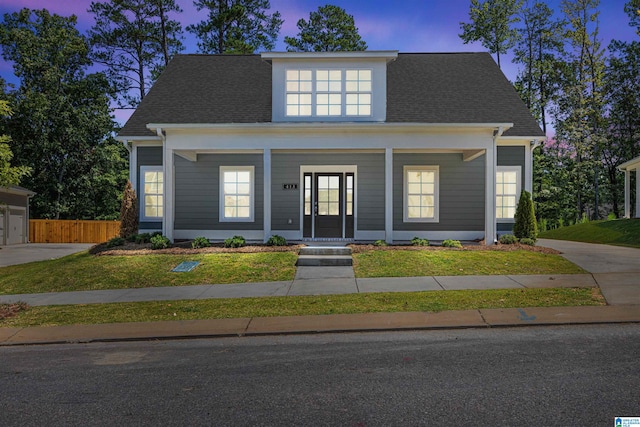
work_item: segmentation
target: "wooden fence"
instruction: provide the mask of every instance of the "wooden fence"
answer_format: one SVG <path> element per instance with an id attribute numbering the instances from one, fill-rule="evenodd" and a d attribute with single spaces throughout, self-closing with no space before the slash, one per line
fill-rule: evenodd
<path id="1" fill-rule="evenodd" d="M 119 235 L 120 227 L 120 221 L 101 221 L 79 220 L 44 220 L 32 219 L 29 223 L 29 241 L 32 243 L 101 243 Z"/>

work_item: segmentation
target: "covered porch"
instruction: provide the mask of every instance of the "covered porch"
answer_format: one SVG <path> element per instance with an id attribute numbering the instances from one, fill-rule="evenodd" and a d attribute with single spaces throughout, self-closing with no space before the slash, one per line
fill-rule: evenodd
<path id="1" fill-rule="evenodd" d="M 631 173 L 635 171 L 636 181 L 635 185 L 636 189 L 635 206 L 635 218 L 640 218 L 640 179 L 638 179 L 640 170 L 640 156 L 622 164 L 617 168 L 625 173 L 625 188 L 624 192 L 625 202 L 625 207 L 624 214 L 625 218 L 631 218 L 632 195 L 631 194 Z"/>

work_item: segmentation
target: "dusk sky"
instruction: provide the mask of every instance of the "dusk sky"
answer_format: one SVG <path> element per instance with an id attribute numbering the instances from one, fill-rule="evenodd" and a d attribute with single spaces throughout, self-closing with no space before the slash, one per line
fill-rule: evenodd
<path id="1" fill-rule="evenodd" d="M 364 0 L 334 1 L 319 0 L 271 0 L 271 10 L 280 12 L 284 21 L 275 51 L 285 51 L 284 36 L 295 36 L 298 31 L 295 23 L 301 18 L 308 19 L 310 12 L 325 4 L 335 4 L 345 9 L 349 14 L 353 15 L 360 34 L 371 50 L 398 50 L 402 52 L 435 52 L 486 51 L 480 43 L 464 44 L 459 37 L 461 21 L 468 22 L 469 0 L 412 0 L 399 2 Z M 24 7 L 35 9 L 45 8 L 54 13 L 65 16 L 75 14 L 78 18 L 78 29 L 85 33 L 93 24 L 93 15 L 87 12 L 91 0 L 0 0 L 0 14 L 15 12 Z M 628 26 L 628 18 L 624 12 L 625 0 L 602 0 L 600 6 L 600 34 L 605 48 L 612 39 L 629 41 L 638 39 L 634 29 Z M 198 12 L 194 6 L 192 0 L 177 0 L 184 12 L 178 16 L 184 27 L 207 18 L 205 11 Z M 509 79 L 514 81 L 518 70 L 511 62 L 511 56 L 501 57 L 503 70 Z M 197 53 L 196 41 L 192 34 L 185 32 L 185 53 Z M 1 62 L 0 74 L 6 81 L 15 81 L 11 65 Z M 560 12 L 560 0 L 550 0 L 546 2 L 558 15 Z"/>

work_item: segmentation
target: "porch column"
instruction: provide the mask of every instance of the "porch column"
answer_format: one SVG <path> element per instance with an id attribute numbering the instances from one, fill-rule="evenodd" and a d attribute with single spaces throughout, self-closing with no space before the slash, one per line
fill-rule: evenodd
<path id="1" fill-rule="evenodd" d="M 271 215 L 272 211 L 271 206 L 271 148 L 265 148 L 263 154 L 263 173 L 264 175 L 263 179 L 264 189 L 264 210 L 263 214 L 264 220 L 264 226 L 263 224 L 264 234 L 263 239 L 265 243 L 271 235 Z"/>
<path id="2" fill-rule="evenodd" d="M 385 151 L 385 241 L 390 244 L 393 243 L 393 148 L 386 148 Z"/>
<path id="3" fill-rule="evenodd" d="M 497 157 L 496 153 L 497 149 L 494 143 L 492 146 L 486 150 L 486 184 L 485 219 L 485 245 L 492 245 L 495 243 L 497 227 L 496 222 L 496 189 Z"/>
<path id="4" fill-rule="evenodd" d="M 624 187 L 624 198 L 625 202 L 624 213 L 624 217 L 628 219 L 631 217 L 631 193 L 630 189 L 631 187 L 631 183 L 630 176 L 631 174 L 629 169 L 625 169 L 624 172 L 625 176 Z"/>
<path id="5" fill-rule="evenodd" d="M 175 213 L 174 200 L 174 154 L 172 149 L 167 149 L 165 144 L 163 167 L 163 181 L 164 179 L 163 205 L 164 211 L 162 225 L 162 229 L 163 235 L 167 237 L 172 243 L 174 240 L 174 217 Z"/>

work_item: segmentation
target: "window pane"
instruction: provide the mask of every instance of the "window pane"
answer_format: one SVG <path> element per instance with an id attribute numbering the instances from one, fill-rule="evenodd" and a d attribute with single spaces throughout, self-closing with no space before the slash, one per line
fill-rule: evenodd
<path id="1" fill-rule="evenodd" d="M 425 194 L 434 194 L 435 192 L 435 186 L 432 182 L 431 184 L 422 184 L 422 193 Z"/>
<path id="2" fill-rule="evenodd" d="M 331 81 L 329 84 L 329 90 L 332 92 L 337 92 L 341 91 L 341 82 L 339 81 Z"/>
<path id="3" fill-rule="evenodd" d="M 421 181 L 423 184 L 426 183 L 434 183 L 435 181 L 435 176 L 434 172 L 427 171 L 423 171 L 421 175 Z"/>
<path id="4" fill-rule="evenodd" d="M 369 82 L 360 82 L 359 85 L 359 91 L 362 92 L 371 92 L 371 83 Z"/>
<path id="5" fill-rule="evenodd" d="M 329 83 L 326 81 L 318 81 L 316 85 L 317 92 L 318 91 L 323 92 L 327 92 L 329 89 Z"/>
<path id="6" fill-rule="evenodd" d="M 513 195 L 516 194 L 517 190 L 517 186 L 514 182 L 513 184 L 506 184 L 505 187 L 504 193 Z"/>
<path id="7" fill-rule="evenodd" d="M 329 114 L 329 109 L 328 105 L 318 105 L 316 110 L 317 112 L 315 113 L 319 116 L 328 116 Z"/>
<path id="8" fill-rule="evenodd" d="M 328 70 L 317 70 L 316 73 L 316 79 L 319 80 L 328 80 L 329 74 Z"/>
<path id="9" fill-rule="evenodd" d="M 359 111 L 357 106 L 351 105 L 347 105 L 346 110 L 346 114 L 351 116 L 355 115 L 359 115 L 358 114 Z"/>
<path id="10" fill-rule="evenodd" d="M 243 184 L 238 184 L 237 189 L 237 193 L 242 195 L 246 195 L 250 194 L 250 185 L 248 182 L 247 184 L 241 183 Z"/>
<path id="11" fill-rule="evenodd" d="M 359 78 L 361 81 L 364 80 L 371 80 L 372 76 L 372 74 L 371 70 L 359 70 Z"/>
<path id="12" fill-rule="evenodd" d="M 299 83 L 297 82 L 287 82 L 286 86 L 286 90 L 289 92 L 298 92 L 300 87 Z"/>
<path id="13" fill-rule="evenodd" d="M 433 207 L 435 204 L 435 200 L 433 196 L 422 196 L 421 199 L 421 204 L 423 207 L 426 206 Z"/>
<path id="14" fill-rule="evenodd" d="M 237 179 L 239 183 L 249 183 L 251 174 L 249 171 L 239 171 L 237 174 Z"/>
<path id="15" fill-rule="evenodd" d="M 300 96 L 299 94 L 300 100 L 300 104 L 303 105 L 311 105 L 312 101 L 312 95 L 310 94 L 301 94 Z"/>
<path id="16" fill-rule="evenodd" d="M 312 82 L 308 81 L 310 82 L 300 82 L 300 92 L 311 92 L 312 90 Z"/>
<path id="17" fill-rule="evenodd" d="M 236 216 L 236 208 L 234 207 L 225 207 L 224 211 L 225 213 L 225 217 L 228 218 L 235 218 Z"/>
<path id="18" fill-rule="evenodd" d="M 349 105 L 354 105 L 358 104 L 358 95 L 356 94 L 347 94 L 346 97 L 346 103 Z"/>
<path id="19" fill-rule="evenodd" d="M 330 176 L 329 179 L 329 187 L 332 188 L 338 188 L 339 186 L 339 177 L 337 176 Z"/>
<path id="20" fill-rule="evenodd" d="M 250 216 L 250 208 L 248 207 L 238 207 L 237 212 L 237 217 L 242 218 L 249 218 Z"/>
<path id="21" fill-rule="evenodd" d="M 419 183 L 409 183 L 408 186 L 408 194 L 420 194 L 421 192 L 421 184 Z"/>
<path id="22" fill-rule="evenodd" d="M 225 183 L 224 186 L 224 194 L 236 194 L 237 192 L 237 185 L 234 183 Z"/>
<path id="23" fill-rule="evenodd" d="M 360 94 L 359 97 L 359 104 L 364 105 L 370 105 L 371 103 L 371 95 L 369 94 Z"/>
<path id="24" fill-rule="evenodd" d="M 312 79 L 312 74 L 311 70 L 300 70 L 300 80 L 304 80 L 311 81 Z"/>
<path id="25" fill-rule="evenodd" d="M 312 112 L 311 105 L 307 105 L 305 106 L 301 106 L 299 109 L 299 116 L 311 116 L 312 114 Z"/>
<path id="26" fill-rule="evenodd" d="M 434 218 L 434 213 L 435 211 L 433 207 L 429 207 L 425 208 L 423 207 L 421 211 L 422 217 L 423 218 Z"/>
<path id="27" fill-rule="evenodd" d="M 364 116 L 370 116 L 371 114 L 371 107 L 369 106 L 364 106 L 364 105 L 359 107 L 359 115 Z"/>
<path id="28" fill-rule="evenodd" d="M 408 206 L 420 206 L 420 196 L 418 195 L 409 195 L 408 198 Z"/>
<path id="29" fill-rule="evenodd" d="M 319 189 L 318 192 L 318 202 L 328 202 L 329 200 L 329 191 L 325 189 Z"/>
<path id="30" fill-rule="evenodd" d="M 233 195 L 232 196 L 228 195 L 224 198 L 225 207 L 229 207 L 236 206 L 237 204 L 237 196 Z"/>
<path id="31" fill-rule="evenodd" d="M 408 209 L 408 217 L 411 218 L 420 218 L 420 207 L 413 207 L 409 206 Z"/>
<path id="32" fill-rule="evenodd" d="M 328 202 L 318 202 L 318 215 L 322 215 L 323 216 L 328 215 L 329 208 L 328 207 Z"/>
<path id="33" fill-rule="evenodd" d="M 346 70 L 346 80 L 357 80 L 358 78 L 358 70 Z"/>
<path id="34" fill-rule="evenodd" d="M 329 204 L 329 215 L 338 215 L 340 214 L 339 207 L 339 203 L 335 202 L 335 203 L 333 202 Z"/>
<path id="35" fill-rule="evenodd" d="M 242 207 L 249 207 L 250 205 L 250 197 L 248 196 L 238 196 L 237 199 L 237 206 Z"/>
<path id="36" fill-rule="evenodd" d="M 329 103 L 329 95 L 327 94 L 318 94 L 317 97 L 317 103 L 325 105 Z"/>
<path id="37" fill-rule="evenodd" d="M 287 70 L 286 73 L 286 79 L 289 80 L 298 80 L 299 78 L 299 70 Z"/>
<path id="38" fill-rule="evenodd" d="M 354 92 L 358 91 L 358 84 L 357 82 L 347 81 L 345 85 L 346 91 L 349 92 Z"/>
<path id="39" fill-rule="evenodd" d="M 296 116 L 300 115 L 300 110 L 298 106 L 292 106 L 288 105 L 287 108 L 287 115 L 290 116 Z"/>

